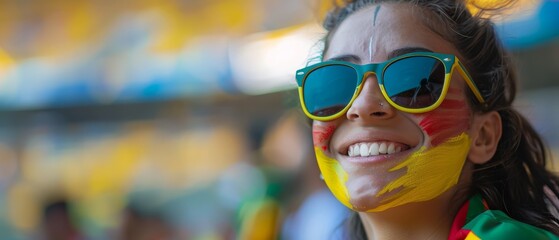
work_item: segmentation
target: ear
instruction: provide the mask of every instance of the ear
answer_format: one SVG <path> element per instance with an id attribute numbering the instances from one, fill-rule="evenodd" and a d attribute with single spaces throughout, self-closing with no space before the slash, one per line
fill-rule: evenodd
<path id="1" fill-rule="evenodd" d="M 474 114 L 470 132 L 470 136 L 472 140 L 470 151 L 468 155 L 468 160 L 475 164 L 481 164 L 485 163 L 491 159 L 495 153 L 502 133 L 502 127 L 501 118 L 498 112 L 493 111 L 482 114 Z"/>

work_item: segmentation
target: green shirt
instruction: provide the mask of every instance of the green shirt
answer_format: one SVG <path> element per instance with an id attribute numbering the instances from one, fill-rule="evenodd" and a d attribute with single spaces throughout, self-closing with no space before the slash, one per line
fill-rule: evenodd
<path id="1" fill-rule="evenodd" d="M 448 240 L 467 240 L 488 239 L 492 240 L 496 239 L 517 240 L 540 240 L 555 239 L 559 240 L 559 237 L 548 231 L 525 223 L 520 222 L 511 218 L 501 211 L 488 209 L 487 205 L 480 195 L 475 195 L 461 207 L 454 220 Z"/>

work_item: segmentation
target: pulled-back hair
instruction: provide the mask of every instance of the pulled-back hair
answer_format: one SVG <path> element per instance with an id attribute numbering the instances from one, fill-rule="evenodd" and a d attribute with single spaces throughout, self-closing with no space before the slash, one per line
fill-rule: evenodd
<path id="1" fill-rule="evenodd" d="M 476 165 L 473 174 L 469 193 L 480 193 L 491 209 L 503 211 L 513 219 L 559 234 L 559 221 L 553 213 L 559 212 L 559 206 L 553 204 L 555 197 L 559 194 L 558 187 L 559 178 L 546 169 L 546 163 L 550 158 L 542 140 L 530 123 L 512 106 L 517 90 L 517 78 L 511 59 L 503 47 L 495 32 L 493 23 L 487 16 L 488 11 L 495 11 L 512 4 L 512 1 L 502 1 L 501 5 L 486 9 L 481 9 L 473 16 L 463 0 L 346 0 L 336 6 L 327 16 L 323 24 L 328 32 L 325 38 L 323 54 L 327 51 L 330 38 L 343 20 L 353 13 L 371 4 L 388 3 L 406 3 L 415 6 L 425 13 L 423 19 L 426 26 L 455 46 L 473 79 L 486 101 L 484 105 L 478 105 L 472 93 L 468 92 L 470 105 L 475 112 L 482 113 L 497 111 L 501 117 L 503 131 L 495 154 L 487 163 Z M 355 213 L 347 222 L 350 239 L 366 238 L 362 224 Z"/>

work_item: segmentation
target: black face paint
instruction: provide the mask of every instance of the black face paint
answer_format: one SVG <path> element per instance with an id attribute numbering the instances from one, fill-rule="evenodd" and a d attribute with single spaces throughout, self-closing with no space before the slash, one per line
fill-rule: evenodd
<path id="1" fill-rule="evenodd" d="M 376 26 L 376 21 L 378 14 L 379 10 L 380 12 L 380 5 L 377 5 L 375 9 L 374 15 L 373 18 L 373 27 Z M 372 47 L 373 41 L 373 36 L 371 36 L 369 43 L 369 60 L 372 60 L 372 51 L 373 45 Z"/>
<path id="2" fill-rule="evenodd" d="M 376 26 L 376 21 L 379 10 L 380 12 L 380 7 L 382 6 L 378 5 L 377 5 L 374 13 L 373 24 L 373 26 Z"/>

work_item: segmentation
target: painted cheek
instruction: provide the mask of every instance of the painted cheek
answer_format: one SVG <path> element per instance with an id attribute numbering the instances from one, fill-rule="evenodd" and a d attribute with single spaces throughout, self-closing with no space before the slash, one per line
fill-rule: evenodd
<path id="1" fill-rule="evenodd" d="M 322 122 L 315 122 L 313 125 L 313 141 L 317 162 L 321 173 L 328 187 L 339 201 L 349 208 L 353 208 L 350 203 L 348 190 L 345 184 L 348 179 L 348 174 L 343 169 L 337 160 L 327 156 L 326 152 L 330 141 L 337 127 L 335 124 Z"/>
<path id="2" fill-rule="evenodd" d="M 315 152 L 317 161 L 320 171 L 323 176 L 327 186 L 338 200 L 346 206 L 353 209 L 353 207 L 350 202 L 350 197 L 346 185 L 347 180 L 348 182 L 348 174 L 344 171 L 339 162 L 335 159 L 329 157 L 322 151 L 317 147 L 315 147 Z"/>
<path id="3" fill-rule="evenodd" d="M 420 151 L 416 152 L 403 162 L 388 171 L 396 171 L 402 169 L 407 169 L 407 174 L 387 184 L 377 195 L 378 196 L 391 192 L 397 189 L 402 189 L 394 195 L 384 200 L 385 204 L 374 209 L 370 209 L 371 212 L 381 211 L 408 203 L 426 201 L 435 198 L 452 187 L 457 184 L 466 158 L 470 148 L 470 138 L 466 133 L 462 133 L 457 136 L 453 136 L 439 145 L 432 148 L 421 147 Z M 340 191 L 339 195 L 343 196 Z"/>
<path id="4" fill-rule="evenodd" d="M 450 138 L 462 132 L 464 132 L 469 128 L 470 112 L 467 103 L 463 100 L 445 99 L 442 103 L 436 110 L 423 114 L 423 118 L 419 124 L 421 128 L 425 131 L 430 138 L 432 146 L 436 146 Z"/>
<path id="5" fill-rule="evenodd" d="M 328 149 L 328 145 L 332 136 L 336 129 L 336 126 L 331 124 L 324 124 L 318 123 L 313 125 L 313 142 L 314 146 L 319 148 L 325 151 Z"/>

